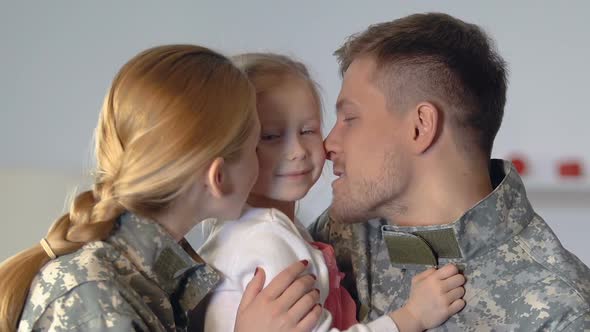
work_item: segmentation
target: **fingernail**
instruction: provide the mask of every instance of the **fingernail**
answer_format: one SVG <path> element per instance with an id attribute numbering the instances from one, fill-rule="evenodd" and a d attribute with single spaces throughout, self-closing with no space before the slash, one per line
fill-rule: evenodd
<path id="1" fill-rule="evenodd" d="M 255 277 L 257 275 L 259 271 L 259 267 L 256 267 L 254 275 Z"/>
<path id="2" fill-rule="evenodd" d="M 308 260 L 302 260 L 301 262 L 304 266 L 308 266 L 309 263 Z"/>

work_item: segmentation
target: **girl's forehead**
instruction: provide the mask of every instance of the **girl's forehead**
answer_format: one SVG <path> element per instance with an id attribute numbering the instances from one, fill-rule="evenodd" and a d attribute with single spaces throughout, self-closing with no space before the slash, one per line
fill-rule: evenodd
<path id="1" fill-rule="evenodd" d="M 293 125 L 306 124 L 310 122 L 321 122 L 321 113 L 313 103 L 307 103 L 297 102 L 281 104 L 273 103 L 261 103 L 258 107 L 258 112 L 260 121 L 263 126 L 270 123 L 293 124 Z"/>
<path id="2" fill-rule="evenodd" d="M 257 105 L 260 116 L 285 116 L 285 112 L 289 114 L 294 113 L 300 115 L 319 117 L 321 116 L 320 106 L 312 90 L 304 84 L 282 84 L 257 95 Z"/>

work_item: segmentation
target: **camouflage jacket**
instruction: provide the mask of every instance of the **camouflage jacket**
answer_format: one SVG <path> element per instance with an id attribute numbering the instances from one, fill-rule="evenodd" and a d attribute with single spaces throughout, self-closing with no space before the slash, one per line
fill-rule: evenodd
<path id="1" fill-rule="evenodd" d="M 188 314 L 218 283 L 219 277 L 215 271 L 200 261 L 198 257 L 175 241 L 160 225 L 152 221 L 127 213 L 120 217 L 112 234 L 107 240 L 88 243 L 72 254 L 61 256 L 45 265 L 32 283 L 19 326 L 18 331 L 187 331 Z"/>
<path id="2" fill-rule="evenodd" d="M 400 260 L 395 250 L 391 251 L 390 234 L 412 237 L 416 236 L 428 243 L 437 264 L 456 263 L 466 276 L 466 307 L 434 331 L 590 331 L 590 269 L 564 248 L 547 224 L 533 210 L 527 198 L 522 181 L 510 163 L 493 160 L 491 176 L 495 189 L 491 194 L 465 213 L 459 220 L 447 225 L 420 227 L 401 227 L 390 225 L 384 220 L 372 220 L 362 223 L 346 225 L 332 221 L 326 212 L 309 228 L 315 240 L 331 243 L 335 248 L 339 264 L 347 274 L 344 284 L 356 298 L 361 321 L 369 321 L 402 306 L 409 294 L 411 278 L 425 269 L 426 264 L 412 264 L 411 260 Z M 445 240 L 446 247 L 436 243 L 439 239 L 432 234 L 449 234 L 452 240 Z M 454 256 L 437 254 L 437 248 L 448 253 L 453 246 L 457 249 Z"/>

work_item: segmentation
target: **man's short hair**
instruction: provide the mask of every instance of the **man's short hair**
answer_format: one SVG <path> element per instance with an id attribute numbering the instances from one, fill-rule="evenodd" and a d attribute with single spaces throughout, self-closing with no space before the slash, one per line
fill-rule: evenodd
<path id="1" fill-rule="evenodd" d="M 349 66 L 355 59 L 368 56 L 376 61 L 377 68 L 373 76 L 379 86 L 387 97 L 389 107 L 395 110 L 405 109 L 423 101 L 431 102 L 441 109 L 453 124 L 467 135 L 458 138 L 469 148 L 476 146 L 489 157 L 493 146 L 493 142 L 501 124 L 506 100 L 507 80 L 506 63 L 494 48 L 493 42 L 480 27 L 462 21 L 447 14 L 433 13 L 412 15 L 389 22 L 372 25 L 363 32 L 350 36 L 344 44 L 335 53 L 339 60 L 341 73 L 344 74 Z"/>

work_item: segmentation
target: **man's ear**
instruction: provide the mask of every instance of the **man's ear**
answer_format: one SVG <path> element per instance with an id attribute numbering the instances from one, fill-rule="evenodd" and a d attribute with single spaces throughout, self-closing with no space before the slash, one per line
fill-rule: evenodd
<path id="1" fill-rule="evenodd" d="M 415 153 L 420 154 L 425 152 L 434 145 L 439 134 L 441 117 L 440 111 L 436 106 L 431 103 L 425 102 L 421 102 L 413 111 L 412 117 L 413 131 L 413 135 L 412 139 Z"/>
<path id="2" fill-rule="evenodd" d="M 227 194 L 225 189 L 227 180 L 224 168 L 224 159 L 220 157 L 216 157 L 210 165 L 207 171 L 206 185 L 211 195 L 217 198 L 220 198 Z"/>

